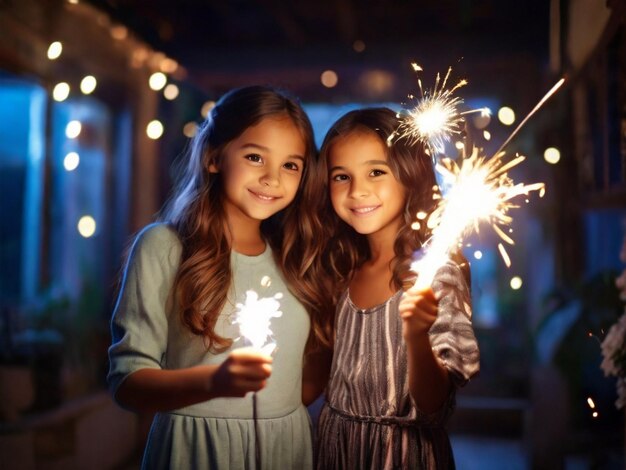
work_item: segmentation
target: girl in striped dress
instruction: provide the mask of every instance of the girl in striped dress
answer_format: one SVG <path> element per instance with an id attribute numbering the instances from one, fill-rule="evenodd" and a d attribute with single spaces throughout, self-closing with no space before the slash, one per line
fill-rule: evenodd
<path id="1" fill-rule="evenodd" d="M 349 112 L 331 127 L 321 148 L 320 161 L 328 170 L 328 219 L 331 235 L 325 261 L 337 286 L 334 351 L 325 404 L 319 419 L 317 469 L 339 469 L 454 468 L 454 460 L 445 425 L 454 408 L 455 391 L 479 371 L 479 353 L 471 322 L 469 272 L 464 265 L 452 261 L 439 270 L 431 287 L 422 291 L 410 290 L 415 280 L 409 268 L 412 256 L 427 238 L 426 229 L 412 230 L 411 225 L 417 212 L 432 210 L 432 191 L 436 183 L 430 159 L 420 144 L 401 139 L 387 145 L 387 139 L 400 123 L 395 112 L 386 108 L 373 108 Z"/>

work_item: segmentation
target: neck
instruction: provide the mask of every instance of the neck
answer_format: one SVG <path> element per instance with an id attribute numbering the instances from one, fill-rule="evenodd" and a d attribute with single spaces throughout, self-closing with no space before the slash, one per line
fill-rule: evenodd
<path id="1" fill-rule="evenodd" d="M 378 234 L 372 234 L 367 237 L 371 256 L 368 262 L 374 265 L 383 264 L 387 264 L 395 257 L 394 246 L 394 241 L 386 237 L 376 236 Z"/>
<path id="2" fill-rule="evenodd" d="M 260 230 L 260 221 L 252 220 L 248 218 L 228 217 L 225 223 L 225 228 L 231 249 L 242 254 L 252 256 L 263 253 L 265 249 L 265 243 Z"/>

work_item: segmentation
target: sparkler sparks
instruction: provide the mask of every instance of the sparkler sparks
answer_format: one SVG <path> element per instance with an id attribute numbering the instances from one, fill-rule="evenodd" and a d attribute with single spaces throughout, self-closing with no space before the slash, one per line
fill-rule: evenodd
<path id="1" fill-rule="evenodd" d="M 413 288 L 424 289 L 430 285 L 438 268 L 447 262 L 451 249 L 462 244 L 463 238 L 473 231 L 478 232 L 480 223 L 487 222 L 505 243 L 513 245 L 515 241 L 501 228 L 512 223 L 512 218 L 508 213 L 510 209 L 518 207 L 512 200 L 521 195 L 528 196 L 531 191 L 539 191 L 540 197 L 546 192 L 544 183 L 524 184 L 515 184 L 508 174 L 509 170 L 523 161 L 525 157 L 519 155 L 508 163 L 503 163 L 504 148 L 530 118 L 565 82 L 562 78 L 550 89 L 501 146 L 494 156 L 489 159 L 480 153 L 481 149 L 473 148 L 470 157 L 462 160 L 460 165 L 448 158 L 443 158 L 436 165 L 436 169 L 443 177 L 445 185 L 449 187 L 444 198 L 435 192 L 433 197 L 439 201 L 433 213 L 428 217 L 427 224 L 432 231 L 432 235 L 423 248 L 421 257 L 412 263 L 411 269 L 419 274 Z M 451 94 L 467 82 L 462 81 L 450 89 L 445 88 L 450 72 L 450 68 L 440 86 L 439 74 L 432 94 L 422 96 L 423 107 L 416 107 L 414 112 L 419 114 L 420 120 L 414 114 L 399 127 L 400 136 L 412 138 L 435 150 L 454 133 L 459 133 L 464 114 L 457 109 L 463 100 Z M 512 263 L 503 244 L 499 242 L 498 249 L 507 267 Z M 437 109 L 447 110 L 442 114 L 430 114 L 426 112 L 432 105 L 429 100 L 438 101 Z M 420 224 L 416 222 L 412 226 L 418 229 Z M 422 70 L 417 66 L 416 71 Z"/>
<path id="2" fill-rule="evenodd" d="M 421 142 L 430 152 L 433 156 L 438 153 L 443 153 L 445 143 L 454 135 L 461 134 L 464 123 L 464 115 L 476 112 L 486 115 L 490 114 L 489 109 L 485 108 L 461 112 L 460 108 L 464 99 L 454 95 L 455 91 L 467 84 L 467 80 L 463 79 L 450 88 L 446 88 L 452 70 L 450 66 L 442 81 L 441 74 L 437 74 L 435 84 L 432 90 L 423 88 L 421 79 L 418 78 L 420 97 L 410 95 L 409 99 L 416 100 L 416 104 L 413 108 L 399 113 L 405 117 L 396 131 L 388 139 L 388 145 L 398 138 L 407 138 L 413 142 Z M 423 70 L 418 64 L 412 63 L 413 70 L 417 73 Z"/>
<path id="3" fill-rule="evenodd" d="M 450 250 L 462 242 L 463 238 L 473 231 L 478 232 L 480 223 L 488 223 L 503 241 L 511 245 L 515 244 L 513 239 L 506 234 L 502 227 L 512 223 L 512 218 L 508 213 L 510 209 L 518 207 L 512 200 L 521 195 L 528 196 L 531 191 L 539 191 L 540 197 L 546 192 L 544 183 L 525 184 L 521 183 L 515 184 L 508 174 L 509 170 L 523 161 L 525 157 L 519 156 L 507 163 L 503 163 L 504 151 L 489 159 L 480 153 L 479 149 L 474 148 L 470 156 L 462 160 L 460 166 L 453 160 L 445 158 L 435 167 L 451 185 L 445 197 L 441 198 L 436 208 L 427 219 L 427 225 L 432 231 L 432 236 L 425 245 L 424 256 L 412 263 L 412 270 L 420 274 L 414 286 L 420 290 L 430 285 L 438 268 L 447 262 Z M 510 267 L 510 260 L 502 242 L 497 246 L 506 264 Z"/>
<path id="4" fill-rule="evenodd" d="M 276 345 L 271 339 L 272 333 L 270 326 L 271 319 L 282 316 L 279 299 L 283 297 L 283 293 L 277 293 L 272 297 L 259 298 L 258 292 L 249 289 L 246 293 L 245 303 L 236 303 L 237 310 L 235 319 L 233 323 L 239 325 L 241 336 L 250 342 L 253 347 L 260 350 L 269 355 L 274 349 Z"/>

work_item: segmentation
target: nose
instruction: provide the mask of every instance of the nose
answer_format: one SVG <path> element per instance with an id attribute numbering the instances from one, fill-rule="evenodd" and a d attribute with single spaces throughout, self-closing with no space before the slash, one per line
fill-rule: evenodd
<path id="1" fill-rule="evenodd" d="M 272 187 L 278 187 L 280 184 L 280 174 L 279 170 L 273 169 L 268 167 L 261 177 L 260 181 L 263 186 Z"/>
<path id="2" fill-rule="evenodd" d="M 363 197 L 369 194 L 369 188 L 367 182 L 354 178 L 351 182 L 349 196 L 352 198 L 358 198 Z"/>

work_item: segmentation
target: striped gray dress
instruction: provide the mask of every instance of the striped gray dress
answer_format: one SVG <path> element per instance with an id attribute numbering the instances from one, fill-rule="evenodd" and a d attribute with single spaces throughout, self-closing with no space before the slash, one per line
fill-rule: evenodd
<path id="1" fill-rule="evenodd" d="M 436 355 L 448 369 L 455 387 L 442 409 L 432 414 L 424 414 L 415 406 L 409 393 L 406 348 L 402 334 L 402 321 L 397 310 L 402 291 L 397 292 L 383 304 L 367 309 L 360 309 L 352 303 L 348 290 L 343 294 L 337 307 L 335 348 L 330 379 L 326 393 L 327 401 L 320 414 L 318 436 L 317 469 L 443 469 L 454 468 L 454 460 L 445 425 L 454 408 L 456 387 L 463 385 L 479 371 L 479 353 L 471 322 L 470 291 L 457 265 L 448 264 L 439 270 L 432 287 L 439 304 L 438 317 L 429 332 L 430 341 Z"/>

